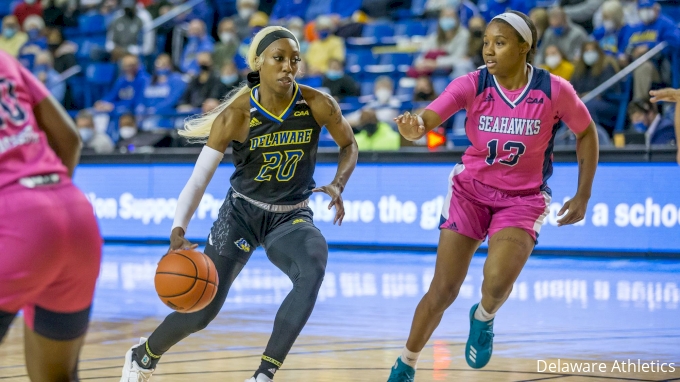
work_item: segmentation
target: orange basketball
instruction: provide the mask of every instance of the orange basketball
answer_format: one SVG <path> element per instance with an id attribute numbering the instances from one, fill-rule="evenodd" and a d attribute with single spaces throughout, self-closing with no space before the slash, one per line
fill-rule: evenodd
<path id="1" fill-rule="evenodd" d="M 160 260 L 155 275 L 155 288 L 161 300 L 169 307 L 181 313 L 189 313 L 199 311 L 208 305 L 214 298 L 217 291 L 218 281 L 218 275 L 214 264 L 208 256 L 196 250 L 177 250 L 169 253 Z"/>

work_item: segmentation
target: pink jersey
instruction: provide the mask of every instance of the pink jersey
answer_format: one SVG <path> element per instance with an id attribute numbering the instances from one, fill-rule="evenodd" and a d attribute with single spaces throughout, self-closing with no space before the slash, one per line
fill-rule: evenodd
<path id="1" fill-rule="evenodd" d="M 436 113 L 445 121 L 461 109 L 467 110 L 466 133 L 472 144 L 463 154 L 463 164 L 473 178 L 494 188 L 511 191 L 547 189 L 547 180 L 552 174 L 552 155 L 555 134 L 561 119 L 575 134 L 584 131 L 592 121 L 589 113 L 569 82 L 542 69 L 531 68 L 527 87 L 512 91 L 503 89 L 493 76 L 484 68 L 453 80 L 439 97 L 426 108 Z"/>
<path id="2" fill-rule="evenodd" d="M 0 189 L 16 182 L 23 177 L 56 173 L 62 175 L 66 178 L 67 170 L 60 160 L 48 144 L 47 137 L 37 124 L 33 111 L 34 107 L 49 95 L 49 91 L 27 70 L 23 67 L 13 57 L 0 50 Z"/>

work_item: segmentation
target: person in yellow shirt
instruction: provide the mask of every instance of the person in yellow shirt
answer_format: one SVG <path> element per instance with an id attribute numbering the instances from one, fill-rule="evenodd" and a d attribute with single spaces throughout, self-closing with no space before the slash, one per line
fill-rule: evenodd
<path id="1" fill-rule="evenodd" d="M 363 110 L 361 117 L 361 124 L 358 128 L 359 131 L 355 134 L 355 138 L 359 151 L 394 151 L 399 150 L 401 142 L 400 134 L 393 129 L 388 123 L 378 121 L 375 111 L 371 110 Z"/>
<path id="2" fill-rule="evenodd" d="M 566 59 L 564 54 L 559 49 L 556 45 L 548 45 L 545 50 L 545 56 L 544 60 L 545 64 L 540 67 L 547 70 L 552 74 L 556 75 L 563 78 L 568 81 L 570 80 L 575 68 L 573 64 Z"/>
<path id="3" fill-rule="evenodd" d="M 8 15 L 2 19 L 2 33 L 0 36 L 0 49 L 17 58 L 20 49 L 28 40 L 27 34 L 21 31 L 18 20 L 14 15 Z"/>
<path id="4" fill-rule="evenodd" d="M 334 27 L 333 23 L 330 17 L 321 15 L 317 18 L 315 24 L 316 31 L 319 38 L 310 43 L 308 49 L 306 56 L 306 62 L 310 74 L 322 74 L 327 72 L 330 59 L 334 59 L 345 62 L 345 51 L 343 39 L 332 34 Z"/>

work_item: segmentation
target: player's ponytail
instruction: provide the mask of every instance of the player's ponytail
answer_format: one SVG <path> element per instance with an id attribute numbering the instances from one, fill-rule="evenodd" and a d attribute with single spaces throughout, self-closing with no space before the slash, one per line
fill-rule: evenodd
<path id="1" fill-rule="evenodd" d="M 227 94 L 225 98 L 218 107 L 206 113 L 189 117 L 185 121 L 184 128 L 179 131 L 180 135 L 187 138 L 193 142 L 206 142 L 211 130 L 213 124 L 217 117 L 237 98 L 249 93 L 250 89 L 245 82 L 236 89 Z M 247 60 L 250 70 L 257 73 L 260 69 L 262 64 L 262 54 L 258 55 L 257 51 L 261 41 L 270 34 L 277 31 L 285 31 L 290 33 L 286 28 L 278 26 L 271 26 L 263 29 L 254 36 L 247 53 Z M 295 39 L 295 40 L 299 47 L 299 42 Z"/>

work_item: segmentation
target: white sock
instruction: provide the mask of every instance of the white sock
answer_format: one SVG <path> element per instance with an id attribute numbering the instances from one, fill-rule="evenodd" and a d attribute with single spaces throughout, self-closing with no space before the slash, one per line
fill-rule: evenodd
<path id="1" fill-rule="evenodd" d="M 486 312 L 481 303 L 482 302 L 480 302 L 474 314 L 474 318 L 480 321 L 486 322 L 491 320 L 495 317 L 496 313 L 490 313 Z"/>
<path id="2" fill-rule="evenodd" d="M 421 352 L 412 352 L 410 351 L 405 347 L 404 346 L 401 357 L 402 362 L 414 368 L 415 370 L 417 364 L 420 353 Z"/>

